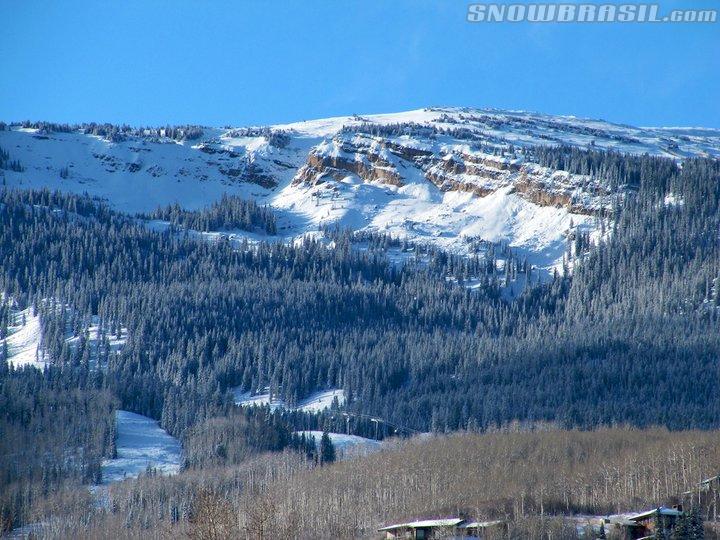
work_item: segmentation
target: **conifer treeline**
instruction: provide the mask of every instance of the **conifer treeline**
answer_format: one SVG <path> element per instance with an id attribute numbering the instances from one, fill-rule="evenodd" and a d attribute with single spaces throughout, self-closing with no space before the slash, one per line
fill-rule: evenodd
<path id="1" fill-rule="evenodd" d="M 377 427 L 369 418 L 381 418 L 379 437 L 397 430 L 483 430 L 513 422 L 553 421 L 566 426 L 629 423 L 641 426 L 661 424 L 672 428 L 717 427 L 720 416 L 720 162 L 698 159 L 683 162 L 565 149 L 537 152 L 557 166 L 589 174 L 613 174 L 618 184 L 636 188 L 616 214 L 608 239 L 582 257 L 574 276 L 533 287 L 515 301 L 503 300 L 493 257 L 462 259 L 412 245 L 419 258 L 400 267 L 390 263 L 379 246 L 412 247 L 388 240 L 335 233 L 333 247 L 309 239 L 298 245 L 260 244 L 238 248 L 228 243 L 211 244 L 189 235 L 150 229 L 90 198 L 47 192 L 3 191 L 0 195 L 0 291 L 42 314 L 44 352 L 64 366 L 45 375 L 0 369 L 1 399 L 24 394 L 3 421 L 17 445 L 30 445 L 26 437 L 46 427 L 71 422 L 62 437 L 47 427 L 47 443 L 60 451 L 84 448 L 81 465 L 71 470 L 46 472 L 45 464 L 19 462 L 42 487 L 43 478 L 95 479 L 100 456 L 109 452 L 106 428 L 116 396 L 119 406 L 161 420 L 161 425 L 176 436 L 183 436 L 193 467 L 234 463 L 259 450 L 290 446 L 310 451 L 288 434 L 293 429 L 342 429 L 373 437 Z M 300 413 L 269 417 L 269 411 L 242 413 L 233 404 L 229 388 L 267 390 L 292 405 L 319 388 L 344 388 L 350 422 L 332 410 L 314 418 Z M 120 355 L 106 355 L 106 372 L 91 370 L 84 347 L 67 348 L 67 332 L 76 335 L 90 315 L 98 316 L 103 335 L 117 334 L 120 324 L 129 338 Z M 85 418 L 67 419 L 59 405 L 42 405 L 68 394 L 71 407 L 89 411 Z M 471 291 L 457 285 L 472 276 L 481 284 Z M 0 308 L 0 320 L 6 328 L 10 319 L 7 304 Z M 354 250 L 354 241 L 368 242 L 374 249 Z M 64 436 L 88 430 L 71 444 Z"/>
<path id="2" fill-rule="evenodd" d="M 163 208 L 159 208 L 148 216 L 149 218 L 169 221 L 176 226 L 206 232 L 213 231 L 238 229 L 250 231 L 259 230 L 274 236 L 278 230 L 275 215 L 271 209 L 259 205 L 253 200 L 246 200 L 239 197 L 223 194 L 222 198 L 201 211 L 191 211 L 185 210 L 176 203 Z"/>
<path id="3" fill-rule="evenodd" d="M 10 126 L 19 125 L 24 128 L 37 129 L 39 134 L 83 132 L 102 137 L 113 142 L 120 142 L 125 140 L 129 137 L 169 138 L 178 141 L 199 139 L 203 134 L 203 127 L 190 125 L 155 127 L 132 127 L 128 125 L 119 125 L 107 123 L 90 123 L 72 124 L 41 121 L 27 121 L 17 124 L 10 124 Z M 2 124 L 2 129 L 6 128 L 7 124 Z"/>
<path id="4" fill-rule="evenodd" d="M 4 360 L 0 365 L 0 533 L 26 523 L 30 518 L 28 510 L 58 490 L 100 481 L 101 462 L 104 457 L 113 457 L 115 450 L 115 429 L 114 412 L 118 402 L 109 391 L 102 388 L 102 375 L 81 368 L 61 370 L 52 366 L 44 373 L 33 368 L 11 369 Z"/>
<path id="5" fill-rule="evenodd" d="M 555 420 L 575 427 L 621 422 L 688 427 L 715 427 L 720 409 L 717 390 L 718 304 L 718 162 L 689 159 L 680 169 L 670 160 L 590 152 L 579 157 L 598 171 L 617 170 L 618 182 L 636 184 L 607 241 L 585 258 L 573 279 L 557 277 L 552 283 L 533 288 L 515 302 L 503 301 L 492 269 L 479 264 L 471 270 L 487 277 L 482 286 L 470 292 L 443 278 L 465 273 L 468 263 L 437 252 L 427 264 L 393 266 L 377 251 L 359 252 L 340 234 L 333 248 L 308 240 L 297 246 L 272 244 L 246 250 L 148 230 L 129 219 L 76 197 L 4 192 L 0 236 L 3 290 L 29 303 L 53 296 L 80 311 L 125 324 L 130 337 L 123 354 L 109 361 L 108 381 L 126 407 L 162 420 L 171 433 L 180 434 L 196 421 L 226 412 L 229 387 L 240 385 L 246 390 L 268 389 L 291 405 L 317 389 L 343 387 L 351 413 L 375 415 L 397 425 L 425 431 L 501 425 L 513 420 Z M 577 167 L 573 151 L 559 148 L 567 167 Z M 669 192 L 683 204 L 665 204 Z M 66 212 L 52 212 L 46 205 L 68 207 Z"/>

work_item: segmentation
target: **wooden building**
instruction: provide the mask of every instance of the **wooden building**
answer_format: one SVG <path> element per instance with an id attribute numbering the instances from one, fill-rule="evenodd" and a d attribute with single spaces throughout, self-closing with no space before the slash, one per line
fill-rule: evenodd
<path id="1" fill-rule="evenodd" d="M 681 508 L 672 508 L 661 507 L 635 514 L 627 515 L 606 520 L 603 528 L 608 533 L 615 531 L 614 536 L 631 540 L 652 539 L 657 538 L 658 529 L 662 531 L 669 537 L 679 520 L 684 515 Z"/>
<path id="2" fill-rule="evenodd" d="M 478 538 L 482 538 L 484 532 L 491 529 L 503 529 L 507 526 L 503 520 L 487 521 L 478 521 L 460 518 L 444 518 L 415 521 L 390 525 L 379 529 L 386 539 L 391 540 L 401 539 L 406 540 L 417 540 Z"/>
<path id="3" fill-rule="evenodd" d="M 706 521 L 712 521 L 717 522 L 720 518 L 720 475 L 716 475 L 705 479 L 698 483 L 695 488 L 683 494 L 683 501 L 689 506 L 700 508 Z"/>

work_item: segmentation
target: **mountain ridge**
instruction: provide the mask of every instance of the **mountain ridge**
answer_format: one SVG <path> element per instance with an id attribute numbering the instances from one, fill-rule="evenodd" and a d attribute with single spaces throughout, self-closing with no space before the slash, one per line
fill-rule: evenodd
<path id="1" fill-rule="evenodd" d="M 277 236 L 259 239 L 288 242 L 309 234 L 317 237 L 328 226 L 377 232 L 437 246 L 457 254 L 469 254 L 475 240 L 504 243 L 525 256 L 547 275 L 562 265 L 567 239 L 578 233 L 587 234 L 596 242 L 601 235 L 599 219 L 605 219 L 631 186 L 615 186 L 602 174 L 576 174 L 556 165 L 539 164 L 535 149 L 557 146 L 632 154 L 646 154 L 681 159 L 697 156 L 720 157 L 720 130 L 691 128 L 640 128 L 592 119 L 493 109 L 437 107 L 396 113 L 344 116 L 269 126 L 237 128 L 202 128 L 191 126 L 150 128 L 89 124 L 75 126 L 41 123 L 5 124 L 0 132 L 0 146 L 7 155 L 1 175 L 4 186 L 23 188 L 47 188 L 102 197 L 119 210 L 131 213 L 146 212 L 175 202 L 188 209 L 198 209 L 217 201 L 223 193 L 238 195 L 272 207 L 280 216 Z"/>

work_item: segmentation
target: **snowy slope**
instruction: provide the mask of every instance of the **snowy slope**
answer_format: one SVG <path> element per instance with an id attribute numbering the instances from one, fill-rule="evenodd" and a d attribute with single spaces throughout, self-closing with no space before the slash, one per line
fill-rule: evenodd
<path id="1" fill-rule="evenodd" d="M 74 348 L 81 345 L 81 340 L 85 339 L 90 352 L 90 356 L 89 361 L 91 368 L 107 369 L 106 360 L 100 357 L 104 340 L 107 340 L 106 344 L 107 350 L 102 353 L 104 357 L 109 358 L 113 355 L 119 354 L 126 343 L 128 335 L 127 329 L 121 325 L 119 335 L 115 335 L 110 327 L 107 323 L 103 325 L 100 319 L 97 315 L 93 315 L 84 325 L 84 329 L 81 336 L 76 336 L 70 335 L 66 340 L 70 347 Z"/>
<path id="2" fill-rule="evenodd" d="M 42 369 L 54 361 L 42 346 L 42 330 L 39 313 L 34 315 L 32 306 L 23 310 L 15 309 L 11 311 L 12 321 L 8 329 L 8 336 L 4 339 L 0 339 L 0 347 L 4 348 L 7 343 L 8 362 L 17 368 L 30 366 Z M 127 328 L 120 326 L 120 334 L 116 335 L 107 323 L 103 324 L 98 316 L 85 317 L 80 326 L 83 330 L 76 336 L 68 325 L 65 341 L 73 352 L 84 345 L 88 351 L 88 364 L 93 369 L 103 369 L 107 368 L 106 362 L 111 356 L 119 354 L 128 339 Z M 70 307 L 57 305 L 56 310 L 64 309 L 69 315 L 73 312 Z"/>
<path id="3" fill-rule="evenodd" d="M 137 414 L 120 410 L 116 414 L 117 430 L 116 446 L 117 450 L 117 458 L 102 461 L 102 483 L 107 484 L 120 481 L 126 478 L 134 478 L 146 471 L 149 466 L 164 474 L 175 474 L 180 470 L 181 462 L 181 447 L 179 441 L 165 432 L 153 419 Z"/>
<path id="4" fill-rule="evenodd" d="M 358 436 L 331 432 L 328 434 L 337 454 L 340 459 L 346 459 L 354 456 L 363 455 L 380 450 L 383 442 Z M 304 433 L 308 437 L 314 437 L 318 446 L 323 435 L 322 431 L 311 430 L 309 431 L 295 432 L 299 435 Z"/>
<path id="5" fill-rule="evenodd" d="M 243 392 L 240 387 L 237 387 L 232 390 L 234 397 L 234 401 L 236 405 L 245 407 L 264 406 L 269 406 L 272 411 L 274 411 L 280 408 L 286 408 L 285 402 L 281 399 L 272 396 L 268 393 L 254 394 L 251 392 Z"/>
<path id="6" fill-rule="evenodd" d="M 41 334 L 40 319 L 38 315 L 33 315 L 31 308 L 13 313 L 16 324 L 9 327 L 9 332 L 8 337 L 0 341 L 0 347 L 4 347 L 6 342 L 9 355 L 8 362 L 12 363 L 15 367 L 32 366 L 42 370 L 46 363 L 39 351 L 40 347 Z"/>
<path id="7" fill-rule="evenodd" d="M 269 405 L 271 410 L 275 410 L 279 408 L 314 413 L 330 408 L 336 399 L 340 407 L 345 403 L 344 389 L 335 389 L 316 392 L 301 401 L 294 407 L 290 407 L 282 400 L 276 397 L 271 397 L 267 391 L 257 394 L 250 392 L 243 391 L 239 386 L 231 390 L 234 395 L 235 404 L 243 407 L 254 406 L 262 406 Z"/>
<path id="8" fill-rule="evenodd" d="M 565 145 L 671 157 L 702 156 L 720 157 L 720 130 L 697 128 L 641 128 L 573 117 L 490 109 L 432 108 L 391 114 L 338 117 L 259 128 L 222 129 L 203 128 L 201 137 L 188 141 L 131 133 L 110 141 L 91 134 L 88 128 L 75 127 L 66 132 L 15 125 L 0 132 L 0 147 L 25 170 L 0 170 L 3 184 L 14 187 L 44 187 L 99 196 L 123 212 L 145 212 L 176 201 L 190 210 L 206 206 L 227 192 L 273 206 L 279 212 L 278 235 L 273 240 L 292 240 L 307 234 L 317 234 L 325 224 L 376 231 L 434 244 L 459 254 L 469 253 L 469 244 L 478 239 L 506 243 L 540 269 L 550 270 L 560 263 L 572 222 L 579 231 L 596 233 L 596 211 L 608 207 L 623 194 L 611 192 L 603 180 L 573 175 L 524 162 L 513 149 L 543 145 Z"/>
<path id="9" fill-rule="evenodd" d="M 299 403 L 296 409 L 304 412 L 308 412 L 312 413 L 321 411 L 330 408 L 337 399 L 338 406 L 342 406 L 345 402 L 345 397 L 344 390 L 340 389 L 333 390 L 330 390 L 317 392 L 306 398 Z"/>

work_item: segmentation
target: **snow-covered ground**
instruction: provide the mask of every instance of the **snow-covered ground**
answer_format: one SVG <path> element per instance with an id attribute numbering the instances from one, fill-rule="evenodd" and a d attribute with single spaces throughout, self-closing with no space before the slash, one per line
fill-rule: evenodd
<path id="1" fill-rule="evenodd" d="M 490 109 L 430 108 L 399 113 L 331 118 L 246 130 L 205 128 L 199 140 L 177 142 L 166 138 L 131 136 L 117 143 L 80 131 L 47 133 L 17 126 L 0 132 L 0 146 L 24 167 L 23 171 L 0 170 L 1 180 L 10 187 L 48 188 L 102 197 L 118 210 L 132 213 L 148 211 L 175 202 L 188 209 L 198 209 L 218 200 L 223 193 L 236 194 L 272 206 L 279 214 L 277 237 L 267 237 L 258 233 L 232 232 L 235 239 L 293 241 L 305 235 L 318 235 L 324 224 L 375 231 L 437 245 L 457 254 L 469 253 L 469 238 L 505 243 L 547 275 L 561 263 L 571 220 L 578 229 L 597 235 L 597 225 L 588 212 L 581 212 L 569 199 L 594 208 L 607 206 L 616 194 L 603 193 L 604 181 L 535 167 L 512 171 L 522 160 L 513 156 L 512 148 L 560 144 L 676 158 L 706 155 L 720 157 L 720 130 L 697 128 L 642 128 L 582 118 Z M 543 202 L 517 187 L 517 182 L 535 173 L 544 188 L 565 198 Z M 372 129 L 403 124 L 402 133 L 372 133 Z M 312 160 L 345 160 L 329 167 Z M 346 170 L 364 166 L 363 172 Z M 387 174 L 398 181 L 387 181 Z"/>
<path id="2" fill-rule="evenodd" d="M 116 414 L 117 428 L 117 458 L 104 460 L 102 464 L 102 484 L 108 484 L 139 476 L 150 467 L 164 474 L 176 474 L 181 468 L 181 446 L 178 440 L 160 428 L 155 420 L 142 415 L 120 410 Z"/>
<path id="3" fill-rule="evenodd" d="M 7 343 L 9 356 L 7 361 L 12 363 L 15 367 L 32 366 L 42 370 L 46 364 L 39 350 L 40 346 L 41 334 L 40 319 L 38 315 L 33 315 L 31 307 L 21 311 L 18 311 L 13 314 L 16 324 L 9 326 L 9 336 L 0 342 L 0 347 L 4 347 L 4 343 Z"/>
<path id="4" fill-rule="evenodd" d="M 344 116 L 285 124 L 274 127 L 308 137 L 328 138 L 338 132 L 340 128 L 364 123 L 383 125 L 406 123 L 434 124 L 446 127 L 467 125 L 482 131 L 488 138 L 493 137 L 503 138 L 517 144 L 547 144 L 551 142 L 581 146 L 588 146 L 593 142 L 595 147 L 637 154 L 661 155 L 673 157 L 704 154 L 720 156 L 720 130 L 715 128 L 681 127 L 639 127 L 571 116 L 551 115 L 536 112 L 489 109 L 480 109 L 449 107 L 433 107 L 396 113 L 355 116 Z"/>
<path id="5" fill-rule="evenodd" d="M 566 238 L 573 225 L 577 230 L 592 233 L 593 240 L 597 240 L 595 220 L 592 216 L 568 212 L 565 208 L 536 205 L 517 195 L 511 187 L 504 187 L 484 197 L 478 197 L 466 192 L 452 191 L 444 193 L 431 184 L 415 191 L 383 185 L 363 183 L 355 180 L 351 187 L 330 181 L 315 186 L 295 187 L 282 191 L 275 200 L 275 204 L 287 210 L 300 213 L 318 230 L 324 225 L 334 225 L 355 230 L 370 230 L 422 243 L 430 243 L 456 254 L 468 254 L 469 239 L 479 238 L 494 243 L 504 242 L 511 246 L 517 255 L 529 257 L 530 262 L 548 274 L 562 264 L 562 256 L 566 249 Z M 325 196 L 323 192 L 328 193 L 327 185 L 340 186 L 332 196 Z"/>
<path id="6" fill-rule="evenodd" d="M 32 306 L 22 310 L 12 310 L 11 324 L 8 330 L 8 337 L 0 341 L 0 347 L 4 347 L 7 342 L 8 362 L 17 367 L 31 366 L 42 370 L 47 365 L 53 361 L 41 347 L 42 331 L 39 314 L 33 314 Z M 69 329 L 65 341 L 72 350 L 81 345 L 81 340 L 85 339 L 89 354 L 90 367 L 102 369 L 108 367 L 100 362 L 100 352 L 105 346 L 104 341 L 107 340 L 107 356 L 119 354 L 127 340 L 127 328 L 121 326 L 119 335 L 115 334 L 113 330 L 107 324 L 102 328 L 100 319 L 97 315 L 85 319 L 82 335 L 73 335 Z M 71 307 L 57 305 L 58 310 L 64 309 L 71 313 Z"/>
<path id="7" fill-rule="evenodd" d="M 345 405 L 345 397 L 344 390 L 340 389 L 334 389 L 315 393 L 300 402 L 296 408 L 298 410 L 306 412 L 318 412 L 330 408 L 336 399 L 339 406 Z"/>
<path id="8" fill-rule="evenodd" d="M 287 408 L 283 400 L 276 397 L 271 397 L 269 393 L 254 394 L 251 392 L 243 392 L 240 387 L 232 389 L 234 400 L 236 405 L 246 407 L 269 405 L 272 411 L 274 411 L 279 408 Z"/>
<path id="9" fill-rule="evenodd" d="M 380 450 L 383 443 L 375 440 L 353 435 L 349 435 L 337 433 L 328 433 L 331 441 L 340 459 L 345 459 L 356 456 L 363 455 Z M 323 435 L 323 431 L 310 430 L 306 431 L 295 432 L 298 434 L 304 434 L 308 437 L 314 437 L 318 446 Z"/>
<path id="10" fill-rule="evenodd" d="M 236 405 L 247 407 L 250 406 L 262 406 L 269 405 L 273 411 L 279 408 L 291 410 L 296 410 L 313 413 L 321 411 L 331 407 L 336 399 L 340 407 L 345 403 L 345 397 L 343 389 L 333 389 L 314 393 L 299 402 L 296 407 L 290 407 L 282 400 L 276 397 L 271 398 L 270 394 L 266 392 L 259 394 L 254 394 L 250 392 L 243 392 L 239 387 L 232 389 Z"/>
<path id="11" fill-rule="evenodd" d="M 108 368 L 105 364 L 101 362 L 98 355 L 99 351 L 98 347 L 103 339 L 107 339 L 107 344 L 109 348 L 107 352 L 108 356 L 119 354 L 127 341 L 128 333 L 127 328 L 121 326 L 119 334 L 115 334 L 114 331 L 106 326 L 102 329 L 100 318 L 94 314 L 87 323 L 83 333 L 87 341 L 87 345 L 91 351 L 90 358 L 91 367 L 103 369 Z M 80 346 L 81 336 L 70 336 L 65 341 L 72 347 Z"/>
<path id="12" fill-rule="evenodd" d="M 684 205 L 684 201 L 682 197 L 679 197 L 675 194 L 671 192 L 666 195 L 664 199 L 664 205 L 667 207 L 680 207 Z"/>

